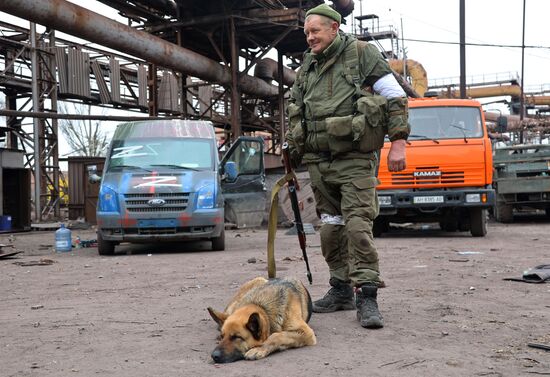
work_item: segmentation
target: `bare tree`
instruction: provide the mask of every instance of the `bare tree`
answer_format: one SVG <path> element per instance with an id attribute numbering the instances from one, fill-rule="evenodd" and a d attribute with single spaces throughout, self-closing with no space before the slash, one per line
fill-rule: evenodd
<path id="1" fill-rule="evenodd" d="M 101 122 L 89 120 L 70 120 L 65 119 L 60 120 L 59 127 L 67 142 L 72 150 L 71 154 L 91 157 L 104 156 L 108 145 L 107 134 L 101 130 L 100 125 Z M 91 105 L 60 102 L 58 105 L 61 113 L 70 114 L 87 115 L 91 115 Z"/>

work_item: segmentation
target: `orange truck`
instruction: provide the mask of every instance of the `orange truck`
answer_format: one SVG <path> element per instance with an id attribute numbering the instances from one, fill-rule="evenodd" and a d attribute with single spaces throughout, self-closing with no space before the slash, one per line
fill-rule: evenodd
<path id="1" fill-rule="evenodd" d="M 374 224 L 374 233 L 376 237 L 389 230 L 389 223 L 426 222 L 437 222 L 444 231 L 469 231 L 473 237 L 484 237 L 487 232 L 487 211 L 494 206 L 495 193 L 491 186 L 493 170 L 492 151 L 483 113 L 480 103 L 474 100 L 456 99 L 415 98 L 409 100 L 409 122 L 411 126 L 411 132 L 407 142 L 407 169 L 400 172 L 389 172 L 387 168 L 387 156 L 390 145 L 388 140 L 382 150 L 378 177 L 381 182 L 377 189 L 380 207 L 380 213 Z"/>

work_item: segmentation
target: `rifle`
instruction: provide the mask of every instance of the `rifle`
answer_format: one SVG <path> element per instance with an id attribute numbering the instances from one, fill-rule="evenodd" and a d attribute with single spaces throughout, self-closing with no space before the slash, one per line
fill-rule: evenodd
<path id="1" fill-rule="evenodd" d="M 298 188 L 298 184 L 295 178 L 288 181 L 288 191 L 291 204 L 295 219 L 294 221 L 296 228 L 300 246 L 302 251 L 303 258 L 306 265 L 307 273 L 307 277 L 310 284 L 312 284 L 312 273 L 311 275 L 306 248 L 306 237 L 301 217 L 298 199 L 296 191 Z M 282 155 L 286 174 L 290 174 L 293 170 L 291 164 L 289 149 L 288 143 L 285 142 L 282 147 Z"/>

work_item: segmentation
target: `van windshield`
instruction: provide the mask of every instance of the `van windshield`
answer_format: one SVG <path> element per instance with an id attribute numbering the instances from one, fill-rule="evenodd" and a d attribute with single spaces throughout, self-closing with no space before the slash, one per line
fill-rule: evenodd
<path id="1" fill-rule="evenodd" d="M 411 127 L 411 135 L 408 140 L 423 139 L 454 139 L 479 138 L 483 136 L 483 132 L 480 112 L 479 108 L 471 107 L 447 106 L 449 107 L 433 107 L 409 108 L 409 123 Z"/>
<path id="2" fill-rule="evenodd" d="M 135 139 L 114 140 L 110 152 L 110 158 L 108 170 L 126 167 L 137 167 L 144 168 L 165 166 L 165 167 L 202 170 L 213 170 L 213 143 L 209 139 L 175 138 L 170 139 L 164 138 L 133 138 Z"/>

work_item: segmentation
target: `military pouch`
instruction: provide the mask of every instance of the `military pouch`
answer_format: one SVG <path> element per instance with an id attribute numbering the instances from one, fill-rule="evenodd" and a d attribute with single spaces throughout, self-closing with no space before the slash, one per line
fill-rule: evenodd
<path id="1" fill-rule="evenodd" d="M 332 155 L 335 155 L 349 152 L 353 150 L 353 140 L 352 123 L 354 116 L 350 114 L 349 116 L 337 117 L 332 117 L 326 118 L 326 132 L 328 136 L 328 148 Z"/>
<path id="2" fill-rule="evenodd" d="M 378 95 L 361 96 L 357 101 L 356 104 L 358 114 L 354 118 L 352 124 L 352 131 L 353 135 L 354 149 L 366 153 L 381 149 L 384 143 L 384 137 L 387 132 L 387 101 L 385 97 Z"/>
<path id="3" fill-rule="evenodd" d="M 301 156 L 303 155 L 305 148 L 305 141 L 306 137 L 302 123 L 302 117 L 301 108 L 295 104 L 289 104 L 288 109 L 289 127 L 292 140 L 297 153 Z"/>

